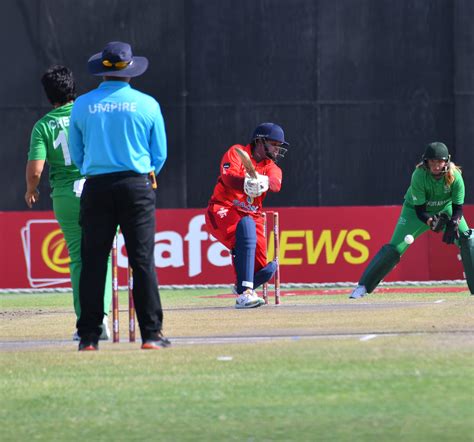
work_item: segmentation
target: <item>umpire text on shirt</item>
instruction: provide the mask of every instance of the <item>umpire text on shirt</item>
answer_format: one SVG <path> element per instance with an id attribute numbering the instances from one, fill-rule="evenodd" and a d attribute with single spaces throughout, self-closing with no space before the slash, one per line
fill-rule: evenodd
<path id="1" fill-rule="evenodd" d="M 73 161 L 87 178 L 82 195 L 80 219 L 82 229 L 80 295 L 81 314 L 77 325 L 80 338 L 79 350 L 97 350 L 103 315 L 103 298 L 107 261 L 118 225 L 123 233 L 130 263 L 134 273 L 134 298 L 141 335 L 143 349 L 156 349 L 169 346 L 169 341 L 162 336 L 163 315 L 154 264 L 155 196 L 149 177 L 150 172 L 159 173 L 166 159 L 167 151 L 164 123 L 159 104 L 155 99 L 132 88 L 129 83 L 130 78 L 138 76 L 145 72 L 149 61 L 144 57 L 133 56 L 130 45 L 122 42 L 112 42 L 107 44 L 103 51 L 92 56 L 87 63 L 91 74 L 103 77 L 103 81 L 98 88 L 78 98 L 73 107 L 70 125 L 70 152 Z"/>

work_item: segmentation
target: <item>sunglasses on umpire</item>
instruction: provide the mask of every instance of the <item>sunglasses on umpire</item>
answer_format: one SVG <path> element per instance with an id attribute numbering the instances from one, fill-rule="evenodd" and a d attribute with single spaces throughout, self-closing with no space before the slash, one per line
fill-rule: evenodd
<path id="1" fill-rule="evenodd" d="M 105 67 L 114 67 L 117 69 L 123 69 L 132 64 L 133 60 L 127 61 L 112 62 L 108 60 L 103 60 L 102 63 Z"/>

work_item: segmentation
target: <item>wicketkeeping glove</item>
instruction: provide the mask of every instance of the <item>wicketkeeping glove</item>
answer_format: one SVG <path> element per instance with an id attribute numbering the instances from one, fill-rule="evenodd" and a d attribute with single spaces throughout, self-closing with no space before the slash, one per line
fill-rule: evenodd
<path id="1" fill-rule="evenodd" d="M 459 231 L 459 219 L 455 220 L 449 220 L 446 226 L 445 232 L 444 232 L 442 240 L 444 242 L 447 244 L 452 244 L 457 240 L 460 238 Z"/>
<path id="2" fill-rule="evenodd" d="M 433 215 L 431 224 L 430 226 L 431 230 L 437 233 L 441 231 L 446 226 L 450 219 L 448 215 L 445 212 L 441 212 L 441 213 Z"/>

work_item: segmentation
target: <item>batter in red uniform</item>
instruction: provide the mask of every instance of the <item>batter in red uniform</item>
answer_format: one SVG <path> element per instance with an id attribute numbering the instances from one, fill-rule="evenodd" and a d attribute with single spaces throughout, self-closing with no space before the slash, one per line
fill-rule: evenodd
<path id="1" fill-rule="evenodd" d="M 237 144 L 230 147 L 221 159 L 220 174 L 206 212 L 206 227 L 209 233 L 231 250 L 236 278 L 235 292 L 238 296 L 236 300 L 236 308 L 252 308 L 262 306 L 265 302 L 256 295 L 254 289 L 271 279 L 276 269 L 275 261 L 267 263 L 263 218 L 261 213 L 263 201 L 268 191 L 280 192 L 283 173 L 276 163 L 287 151 L 288 144 L 285 140 L 282 128 L 275 123 L 263 123 L 255 129 L 250 144 L 245 146 Z M 251 178 L 246 172 L 236 148 L 247 152 L 257 173 L 257 178 Z"/>

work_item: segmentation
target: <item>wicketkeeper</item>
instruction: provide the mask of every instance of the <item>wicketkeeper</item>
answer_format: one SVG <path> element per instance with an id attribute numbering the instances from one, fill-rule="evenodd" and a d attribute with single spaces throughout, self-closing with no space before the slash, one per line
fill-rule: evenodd
<path id="1" fill-rule="evenodd" d="M 456 244 L 460 249 L 467 282 L 470 292 L 474 295 L 474 235 L 468 226 L 463 216 L 463 206 L 465 194 L 465 189 L 460 167 L 456 166 L 452 161 L 446 145 L 440 142 L 433 142 L 427 146 L 420 162 L 416 167 L 412 175 L 410 187 L 405 195 L 403 207 L 391 240 L 388 244 L 384 245 L 368 265 L 361 278 L 358 285 L 353 291 L 349 298 L 355 299 L 360 298 L 374 290 L 380 282 L 398 263 L 409 245 L 404 239 L 408 235 L 412 235 L 414 239 L 429 230 L 442 234 L 442 241 L 448 244 Z"/>
<path id="2" fill-rule="evenodd" d="M 206 229 L 232 252 L 236 282 L 233 291 L 237 295 L 236 308 L 255 308 L 264 304 L 264 300 L 257 296 L 254 289 L 271 279 L 276 270 L 276 261 L 267 263 L 266 240 L 264 233 L 264 221 L 261 213 L 263 201 L 268 191 L 280 192 L 283 173 L 276 163 L 287 151 L 288 144 L 285 140 L 282 128 L 275 123 L 262 123 L 255 129 L 250 143 L 245 146 L 237 144 L 230 147 L 221 159 L 220 174 L 206 212 Z M 243 151 L 250 159 L 251 165 L 246 168 L 236 149 Z"/>

